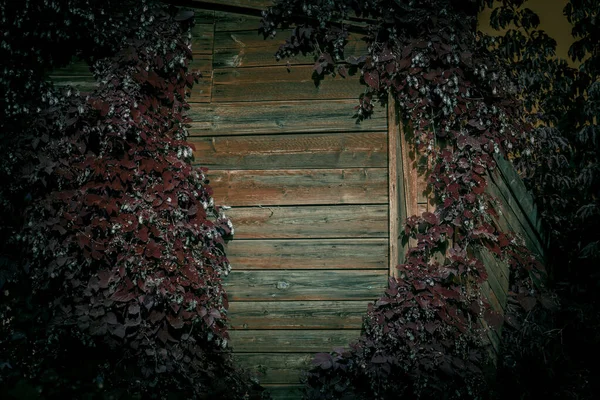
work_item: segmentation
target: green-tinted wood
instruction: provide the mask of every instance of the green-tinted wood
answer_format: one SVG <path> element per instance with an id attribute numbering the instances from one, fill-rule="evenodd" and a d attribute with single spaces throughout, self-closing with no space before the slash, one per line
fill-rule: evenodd
<path id="1" fill-rule="evenodd" d="M 498 199 L 502 206 L 503 217 L 510 223 L 512 230 L 520 234 L 524 238 L 528 248 L 539 255 L 544 255 L 544 249 L 537 234 L 531 226 L 519 206 L 514 196 L 500 175 L 496 173 L 493 173 L 488 176 L 488 184 L 487 191 Z"/>
<path id="2" fill-rule="evenodd" d="M 214 198 L 217 203 L 232 206 L 300 205 L 363 204 L 387 204 L 387 168 L 358 168 L 353 169 L 288 170 L 249 170 L 237 171 L 217 170 L 209 171 L 207 175 L 211 181 L 211 185 L 214 191 Z"/>
<path id="3" fill-rule="evenodd" d="M 300 55 L 282 60 L 278 61 L 274 55 L 287 38 L 284 34 L 275 38 L 268 37 L 266 40 L 263 35 L 259 33 L 256 27 L 252 29 L 247 31 L 241 31 L 217 32 L 215 37 L 214 68 L 241 67 L 250 67 L 280 65 L 287 65 L 288 62 L 293 65 L 304 64 L 314 64 L 316 57 L 312 54 Z M 358 56 L 366 53 L 367 43 L 362 41 L 359 36 L 353 35 L 349 35 L 348 42 L 344 49 L 344 57 Z"/>
<path id="4" fill-rule="evenodd" d="M 301 353 L 306 353 L 327 352 L 334 348 L 343 347 L 348 347 L 350 343 L 356 341 L 360 335 L 360 330 L 260 330 L 256 331 L 250 330 L 235 330 L 230 332 L 231 345 L 235 354 L 244 353 L 262 352 L 279 353 L 288 353 L 292 352 Z"/>
<path id="5" fill-rule="evenodd" d="M 519 176 L 513 165 L 508 161 L 499 155 L 495 157 L 498 166 L 498 170 L 503 179 L 511 190 L 513 194 L 535 232 L 536 232 L 544 244 L 546 239 L 542 225 L 542 220 L 538 212 L 537 207 L 531 194 L 526 188 L 522 180 Z"/>
<path id="6" fill-rule="evenodd" d="M 258 32 L 261 18 L 258 16 L 234 13 L 218 11 L 215 12 L 215 32 L 227 31 L 229 32 L 236 31 L 254 31 Z"/>
<path id="7" fill-rule="evenodd" d="M 302 385 L 264 385 L 265 389 L 267 389 L 271 395 L 272 400 L 302 400 Z"/>
<path id="8" fill-rule="evenodd" d="M 367 133 L 360 133 L 345 133 L 277 135 L 214 137 L 208 137 L 202 138 L 194 137 L 189 140 L 195 147 L 194 155 L 199 164 L 210 169 L 277 169 L 300 168 L 341 168 L 364 167 L 387 167 L 387 144 L 385 132 Z"/>
<path id="9" fill-rule="evenodd" d="M 214 12 L 205 10 L 202 15 L 196 18 L 196 23 L 191 32 L 192 34 L 192 51 L 194 55 L 198 55 L 202 54 L 207 55 L 212 55 L 214 43 L 214 25 L 210 13 Z"/>
<path id="10" fill-rule="evenodd" d="M 299 65 L 288 69 L 284 66 L 250 68 L 224 69 L 215 69 L 213 77 L 213 102 L 250 101 L 268 101 L 279 100 L 283 101 L 296 100 L 355 99 L 364 91 L 358 76 L 343 78 L 339 75 L 335 77 L 328 76 L 317 86 L 311 77 L 314 71 L 311 65 Z M 193 95 L 189 101 L 197 101 Z"/>
<path id="11" fill-rule="evenodd" d="M 235 239 L 242 239 L 329 238 L 388 237 L 388 205 L 341 205 L 339 206 L 311 206 L 289 207 L 247 207 L 233 208 L 227 212 L 235 227 Z"/>
<path id="12" fill-rule="evenodd" d="M 52 71 L 52 76 L 62 76 L 60 77 L 73 76 L 81 77 L 83 76 L 90 77 L 90 80 L 94 80 L 92 73 L 91 73 L 89 65 L 85 61 L 81 60 L 72 63 L 65 67 L 57 68 Z"/>
<path id="13" fill-rule="evenodd" d="M 190 6 L 194 7 L 204 7 L 208 8 L 207 5 L 230 7 L 235 7 L 258 10 L 259 11 L 265 9 L 274 4 L 273 0 L 190 0 Z"/>
<path id="14" fill-rule="evenodd" d="M 309 369 L 312 365 L 313 355 L 305 353 L 289 353 L 285 354 L 271 353 L 243 353 L 239 354 L 234 354 L 234 360 L 241 366 L 247 369 L 252 375 L 258 379 L 261 384 L 300 384 L 299 380 L 302 373 Z"/>
<path id="15" fill-rule="evenodd" d="M 478 251 L 478 255 L 484 264 L 488 273 L 488 277 L 487 281 L 494 294 L 503 308 L 506 303 L 509 283 L 508 279 L 504 279 L 501 275 L 501 267 L 497 262 L 495 258 L 487 249 L 483 248 Z"/>
<path id="16" fill-rule="evenodd" d="M 230 328 L 235 330 L 288 329 L 352 329 L 356 330 L 361 328 L 363 318 L 366 314 L 368 301 L 299 301 L 295 302 L 230 302 L 229 307 Z"/>
<path id="17" fill-rule="evenodd" d="M 50 80 L 57 86 L 72 86 L 82 92 L 91 92 L 98 88 L 98 84 L 91 75 L 85 76 L 59 76 L 51 75 Z"/>
<path id="18" fill-rule="evenodd" d="M 387 256 L 387 241 L 384 237 L 380 239 L 348 239 L 290 240 L 234 240 L 227 247 L 228 258 L 234 269 L 324 269 L 379 269 L 386 268 Z"/>
<path id="19" fill-rule="evenodd" d="M 485 298 L 489 303 L 495 311 L 502 313 L 504 312 L 503 309 L 504 311 L 503 305 L 501 305 L 499 301 L 489 285 L 489 282 L 484 282 L 481 287 L 481 290 Z"/>
<path id="20" fill-rule="evenodd" d="M 193 121 L 189 130 L 192 136 L 244 135 L 251 134 L 331 132 L 374 131 L 387 131 L 387 123 L 384 109 L 376 107 L 372 118 L 359 124 L 353 118 L 354 108 L 358 101 L 354 98 L 347 100 L 329 100 L 325 102 L 300 101 L 229 103 L 207 105 L 203 104 L 192 104 L 188 114 Z"/>
<path id="21" fill-rule="evenodd" d="M 231 301 L 286 301 L 319 300 L 374 300 L 387 288 L 387 268 L 384 270 L 272 270 L 246 271 L 234 270 L 224 281 L 224 285 Z"/>

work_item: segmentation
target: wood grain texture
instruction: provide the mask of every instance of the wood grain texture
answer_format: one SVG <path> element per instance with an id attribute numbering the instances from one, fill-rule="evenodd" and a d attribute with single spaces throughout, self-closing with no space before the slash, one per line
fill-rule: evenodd
<path id="1" fill-rule="evenodd" d="M 341 268 L 349 270 L 366 269 L 381 269 L 387 267 L 387 239 L 346 239 L 292 240 L 234 240 L 227 247 L 228 258 L 234 269 L 245 269 L 252 270 L 265 269 L 274 270 L 285 269 L 289 270 L 300 269 L 320 270 Z"/>
<path id="2" fill-rule="evenodd" d="M 253 31 L 257 32 L 260 25 L 261 16 L 259 16 L 240 13 L 236 13 L 219 11 L 215 11 L 215 32 L 220 32 L 225 31 L 229 32 L 238 31 Z"/>
<path id="3" fill-rule="evenodd" d="M 341 168 L 364 167 L 387 167 L 387 151 L 386 134 L 382 132 L 366 133 L 353 133 L 304 134 L 216 137 L 190 138 L 189 142 L 195 146 L 194 158 L 203 166 L 213 169 L 282 169 L 305 168 Z"/>
<path id="4" fill-rule="evenodd" d="M 250 101 L 269 101 L 278 100 L 282 101 L 299 100 L 356 99 L 365 90 L 360 84 L 358 76 L 343 78 L 339 75 L 335 77 L 326 76 L 317 87 L 312 78 L 313 72 L 313 67 L 308 65 L 299 65 L 289 69 L 284 66 L 258 67 L 258 68 L 215 69 L 213 74 L 213 102 Z M 193 102 L 197 99 L 192 95 L 189 102 Z"/>
<path id="5" fill-rule="evenodd" d="M 368 301 L 296 301 L 294 302 L 230 302 L 229 307 L 230 328 L 234 330 L 292 329 L 352 329 L 357 330 L 361 328 L 363 318 L 366 314 Z"/>
<path id="6" fill-rule="evenodd" d="M 342 205 L 336 206 L 264 207 L 247 207 L 233 208 L 227 212 L 227 216 L 232 219 L 235 229 L 235 242 L 240 239 L 277 239 L 294 238 L 298 239 L 319 238 L 383 238 L 388 237 L 388 209 L 386 205 Z"/>
<path id="7" fill-rule="evenodd" d="M 239 354 L 234 354 L 234 360 L 249 371 L 251 375 L 257 378 L 261 384 L 300 384 L 299 380 L 301 373 L 309 369 L 312 363 L 313 355 L 305 353 L 289 353 L 285 354 L 271 353 L 241 353 Z"/>
<path id="8" fill-rule="evenodd" d="M 91 92 L 98 88 L 99 84 L 95 80 L 91 74 L 90 75 L 80 76 L 66 76 L 50 75 L 49 78 L 53 82 L 55 86 L 71 86 L 77 89 L 81 92 Z"/>
<path id="9" fill-rule="evenodd" d="M 186 93 L 191 97 L 187 97 L 189 102 L 192 97 L 196 103 L 208 103 L 211 101 L 213 81 L 212 62 L 212 54 L 194 54 L 193 59 L 188 66 L 189 71 L 196 71 L 202 73 L 199 81 L 195 83 L 191 89 L 187 89 Z"/>
<path id="10" fill-rule="evenodd" d="M 387 131 L 386 114 L 382 108 L 376 107 L 372 118 L 357 124 L 353 117 L 357 99 L 353 98 L 348 100 L 329 100 L 325 102 L 301 101 L 296 101 L 236 103 L 222 103 L 206 105 L 202 104 L 192 104 L 188 114 L 192 121 L 189 130 L 191 136 L 245 135 L 254 134 L 330 132 Z"/>
<path id="11" fill-rule="evenodd" d="M 214 194 L 215 201 L 219 204 L 225 204 L 230 206 L 303 205 L 311 204 L 315 205 L 348 204 L 387 204 L 387 168 L 358 168 L 353 169 L 288 170 L 247 170 L 237 171 L 217 170 L 209 171 L 207 175 L 210 179 Z"/>
<path id="12" fill-rule="evenodd" d="M 388 182 L 389 219 L 388 217 L 389 231 L 389 245 L 388 268 L 390 276 L 397 276 L 397 266 L 399 263 L 399 249 L 398 245 L 399 231 L 399 211 L 398 170 L 398 164 L 401 160 L 400 146 L 399 142 L 400 138 L 398 113 L 396 104 L 392 95 L 390 94 L 388 100 L 388 170 L 389 177 Z"/>
<path id="13" fill-rule="evenodd" d="M 273 384 L 266 384 L 262 386 L 264 386 L 266 390 L 268 390 L 271 395 L 272 400 L 302 400 L 302 391 L 303 385 L 289 385 L 279 384 L 281 385 Z"/>
<path id="14" fill-rule="evenodd" d="M 216 31 L 214 53 L 214 67 L 217 68 L 273 66 L 277 65 L 284 66 L 289 62 L 290 65 L 313 65 L 316 57 L 312 54 L 299 55 L 281 60 L 276 59 L 275 54 L 281 45 L 285 43 L 287 36 L 283 34 L 275 38 L 269 37 L 265 39 L 263 35 L 258 32 L 258 25 L 247 31 Z M 344 50 L 344 57 L 363 55 L 367 52 L 366 42 L 360 40 L 360 36 L 350 34 Z"/>
<path id="15" fill-rule="evenodd" d="M 193 55 L 212 55 L 213 51 L 215 35 L 214 34 L 214 11 L 202 10 L 202 15 L 196 15 L 196 23 L 192 28 L 191 32 L 192 36 L 192 51 Z"/>
<path id="16" fill-rule="evenodd" d="M 542 259 L 545 251 L 539 236 L 530 224 L 526 216 L 520 208 L 518 201 L 511 192 L 505 181 L 503 180 L 502 176 L 496 173 L 489 174 L 488 184 L 486 191 L 496 198 L 499 202 L 502 208 L 502 216 L 510 225 L 511 230 L 523 237 L 528 248 Z"/>
<path id="17" fill-rule="evenodd" d="M 326 301 L 361 300 L 367 300 L 371 301 L 377 298 L 387 286 L 388 268 L 384 270 L 315 270 L 311 271 L 301 270 L 274 270 L 246 271 L 234 270 L 224 281 L 224 286 L 231 301 L 295 301 L 318 300 Z"/>
<path id="18" fill-rule="evenodd" d="M 307 353 L 326 352 L 338 347 L 348 347 L 350 343 L 357 340 L 360 335 L 360 330 L 261 330 L 257 331 L 249 330 L 234 330 L 230 332 L 231 341 L 230 343 L 235 353 L 251 353 L 255 352 L 288 353 L 292 352 L 299 353 Z"/>

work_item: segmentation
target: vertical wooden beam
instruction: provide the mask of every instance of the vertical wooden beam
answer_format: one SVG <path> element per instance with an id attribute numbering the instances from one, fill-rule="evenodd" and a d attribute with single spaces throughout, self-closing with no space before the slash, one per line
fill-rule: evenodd
<path id="1" fill-rule="evenodd" d="M 389 275 L 393 277 L 397 277 L 397 266 L 399 262 L 399 240 L 400 208 L 399 183 L 401 183 L 399 179 L 398 167 L 402 163 L 399 159 L 400 139 L 400 125 L 398 119 L 397 105 L 391 93 L 388 99 L 388 187 L 389 191 L 388 195 L 389 203 Z"/>

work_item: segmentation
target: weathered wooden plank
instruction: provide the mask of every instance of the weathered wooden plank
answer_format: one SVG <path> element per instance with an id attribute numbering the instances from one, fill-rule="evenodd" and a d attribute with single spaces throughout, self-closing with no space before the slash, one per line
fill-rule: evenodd
<path id="1" fill-rule="evenodd" d="M 494 294 L 500 305 L 503 309 L 506 303 L 509 284 L 508 277 L 504 277 L 501 270 L 501 267 L 492 254 L 487 249 L 483 248 L 478 251 L 478 255 L 481 261 L 483 262 L 488 274 L 487 282 L 491 290 Z"/>
<path id="2" fill-rule="evenodd" d="M 314 270 L 310 271 L 302 270 L 275 270 L 245 271 L 235 270 L 225 279 L 223 283 L 231 301 L 277 301 L 328 300 L 375 300 L 387 287 L 388 270 Z"/>
<path id="3" fill-rule="evenodd" d="M 191 136 L 243 135 L 252 134 L 330 132 L 377 131 L 387 131 L 386 115 L 382 108 L 376 107 L 372 118 L 359 124 L 353 119 L 354 107 L 357 103 L 356 99 L 349 100 L 329 100 L 325 102 L 301 101 L 270 102 L 258 103 L 223 103 L 206 105 L 202 104 L 192 104 L 187 114 L 193 121 L 189 130 Z"/>
<path id="4" fill-rule="evenodd" d="M 53 70 L 51 75 L 64 77 L 71 76 L 81 77 L 83 76 L 90 77 L 90 80 L 94 80 L 93 76 L 90 70 L 90 66 L 85 61 L 81 60 L 80 61 L 76 61 L 66 66 L 61 68 L 57 68 Z"/>
<path id="5" fill-rule="evenodd" d="M 389 177 L 388 181 L 389 221 L 389 248 L 388 267 L 389 275 L 394 277 L 397 276 L 397 266 L 400 262 L 399 257 L 399 245 L 398 241 L 399 235 L 399 207 L 399 185 L 398 163 L 401 163 L 399 120 L 397 106 L 391 93 L 388 98 L 388 169 Z"/>
<path id="6" fill-rule="evenodd" d="M 273 0 L 191 0 L 191 6 L 199 7 L 209 5 L 244 8 L 248 9 L 261 10 L 265 9 L 273 5 Z"/>
<path id="7" fill-rule="evenodd" d="M 234 354 L 234 360 L 241 366 L 247 369 L 252 375 L 258 379 L 261 384 L 298 384 L 301 374 L 312 366 L 312 362 L 314 355 L 305 353 L 289 353 L 285 354 L 271 353 L 241 353 L 239 354 Z"/>
<path id="8" fill-rule="evenodd" d="M 388 207 L 384 205 L 341 205 L 337 206 L 272 207 L 247 207 L 233 208 L 227 212 L 227 216 L 231 218 L 235 228 L 235 240 L 242 239 L 275 239 L 296 238 L 300 239 L 317 238 L 347 238 L 388 237 Z"/>
<path id="9" fill-rule="evenodd" d="M 522 236 L 525 240 L 527 247 L 534 252 L 543 257 L 544 249 L 537 234 L 533 230 L 517 203 L 516 200 L 506 185 L 502 177 L 497 174 L 490 174 L 488 181 L 487 192 L 496 197 L 502 206 L 502 217 L 508 221 L 512 230 Z"/>
<path id="10" fill-rule="evenodd" d="M 506 160 L 500 155 L 496 155 L 495 158 L 498 166 L 498 170 L 503 179 L 507 184 L 536 234 L 540 237 L 542 244 L 545 244 L 547 239 L 542 224 L 542 219 L 538 212 L 537 207 L 532 195 L 527 189 L 514 167 L 510 162 Z"/>
<path id="11" fill-rule="evenodd" d="M 227 247 L 228 258 L 234 269 L 271 269 L 308 269 L 315 270 L 343 268 L 348 269 L 381 269 L 387 267 L 387 239 L 348 239 L 288 240 L 234 240 Z"/>
<path id="12" fill-rule="evenodd" d="M 201 55 L 212 55 L 214 46 L 214 23 L 210 22 L 209 16 L 205 15 L 202 19 L 203 23 L 196 23 L 191 31 L 192 37 L 191 41 L 192 47 L 192 53 L 194 56 Z"/>
<path id="13" fill-rule="evenodd" d="M 218 32 L 225 31 L 229 32 L 236 31 L 253 31 L 258 32 L 260 24 L 261 17 L 259 16 L 227 12 L 219 11 L 215 11 L 215 31 Z"/>
<path id="14" fill-rule="evenodd" d="M 214 198 L 218 203 L 233 206 L 279 205 L 298 205 L 365 204 L 387 204 L 387 168 L 356 168 L 352 169 L 287 170 L 244 170 L 240 171 L 214 170 L 208 173 L 214 193 Z"/>
<path id="15" fill-rule="evenodd" d="M 302 385 L 264 385 L 271 395 L 272 400 L 302 400 Z"/>
<path id="16" fill-rule="evenodd" d="M 357 98 L 365 90 L 360 84 L 358 75 L 345 78 L 340 76 L 332 77 L 328 76 L 317 86 L 311 77 L 314 71 L 312 66 L 299 65 L 289 69 L 284 66 L 260 67 L 256 68 L 216 69 L 214 73 L 213 102 L 245 101 L 302 100 L 347 99 Z M 194 95 L 189 101 L 195 101 Z"/>
<path id="17" fill-rule="evenodd" d="M 362 321 L 367 309 L 368 301 L 298 301 L 296 302 L 230 302 L 228 314 L 230 321 L 230 327 L 235 330 L 290 329 L 361 329 Z"/>
<path id="18" fill-rule="evenodd" d="M 231 345 L 235 353 L 251 353 L 255 352 L 288 353 L 292 352 L 299 353 L 306 353 L 325 352 L 338 347 L 348 347 L 350 343 L 357 340 L 360 335 L 360 330 L 260 330 L 256 331 L 252 330 L 234 330 L 230 331 Z"/>
<path id="19" fill-rule="evenodd" d="M 341 168 L 364 167 L 387 167 L 387 149 L 386 136 L 385 132 L 367 133 L 361 133 L 323 134 L 308 134 L 214 137 L 194 137 L 189 140 L 195 147 L 194 158 L 203 166 L 213 169 L 276 169 L 299 168 Z"/>
<path id="20" fill-rule="evenodd" d="M 287 65 L 288 61 L 291 65 L 307 64 L 312 65 L 315 61 L 315 57 L 313 54 L 299 55 L 279 61 L 276 59 L 275 54 L 281 45 L 285 43 L 286 35 L 282 35 L 275 38 L 269 37 L 265 39 L 263 35 L 259 33 L 256 27 L 251 30 L 245 31 L 217 32 L 215 36 L 214 64 L 215 68 L 240 67 L 251 67 L 281 65 Z M 358 35 L 349 35 L 347 44 L 344 49 L 344 57 L 354 56 L 358 56 L 367 52 L 367 47 L 366 42 L 362 41 Z"/>
<path id="21" fill-rule="evenodd" d="M 188 68 L 191 71 L 196 71 L 202 73 L 199 82 L 195 83 L 192 89 L 185 90 L 190 96 L 188 100 L 193 97 L 195 102 L 200 103 L 207 103 L 211 100 L 213 80 L 212 73 L 212 54 L 193 54 L 193 60 L 189 63 Z"/>
<path id="22" fill-rule="evenodd" d="M 94 80 L 93 76 L 89 75 L 83 76 L 60 76 L 52 75 L 48 78 L 57 86 L 71 86 L 77 89 L 82 92 L 91 92 L 95 90 L 99 86 L 98 82 Z"/>

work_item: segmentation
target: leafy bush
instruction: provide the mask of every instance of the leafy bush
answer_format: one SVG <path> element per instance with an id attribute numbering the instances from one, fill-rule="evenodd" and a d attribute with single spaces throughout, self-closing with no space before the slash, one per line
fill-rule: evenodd
<path id="1" fill-rule="evenodd" d="M 15 137 L 4 137 L 15 154 L 5 165 L 10 184 L 2 191 L 2 199 L 17 216 L 3 233 L 13 248 L 3 248 L 8 265 L 3 269 L 0 340 L 2 375 L 0 386 L 10 397 L 37 396 L 43 398 L 67 397 L 152 398 L 205 398 L 209 396 L 237 399 L 261 394 L 233 365 L 227 347 L 226 315 L 228 304 L 220 279 L 230 271 L 223 244 L 233 233 L 232 224 L 214 203 L 205 170 L 191 166 L 192 149 L 187 143 L 186 93 L 199 75 L 186 71 L 191 55 L 190 12 L 179 12 L 152 1 L 107 4 L 94 11 L 71 1 L 50 1 L 43 6 L 27 4 L 26 12 L 61 11 L 72 17 L 74 26 L 62 32 L 51 22 L 38 32 L 31 14 L 15 21 L 15 33 L 21 29 L 53 42 L 57 34 L 59 46 L 78 43 L 81 28 L 91 28 L 92 52 L 80 47 L 71 51 L 89 60 L 99 88 L 83 95 L 73 88 L 54 89 L 40 77 L 29 95 L 23 93 L 28 84 L 9 92 L 17 103 L 16 111 L 2 110 Z M 10 43 L 12 60 L 27 59 L 18 38 Z M 52 52 L 41 49 L 39 59 L 46 68 L 56 66 Z M 29 112 L 28 125 L 17 123 Z M 44 71 L 31 65 L 31 75 Z M 2 12 L 13 11 L 5 4 Z"/>

